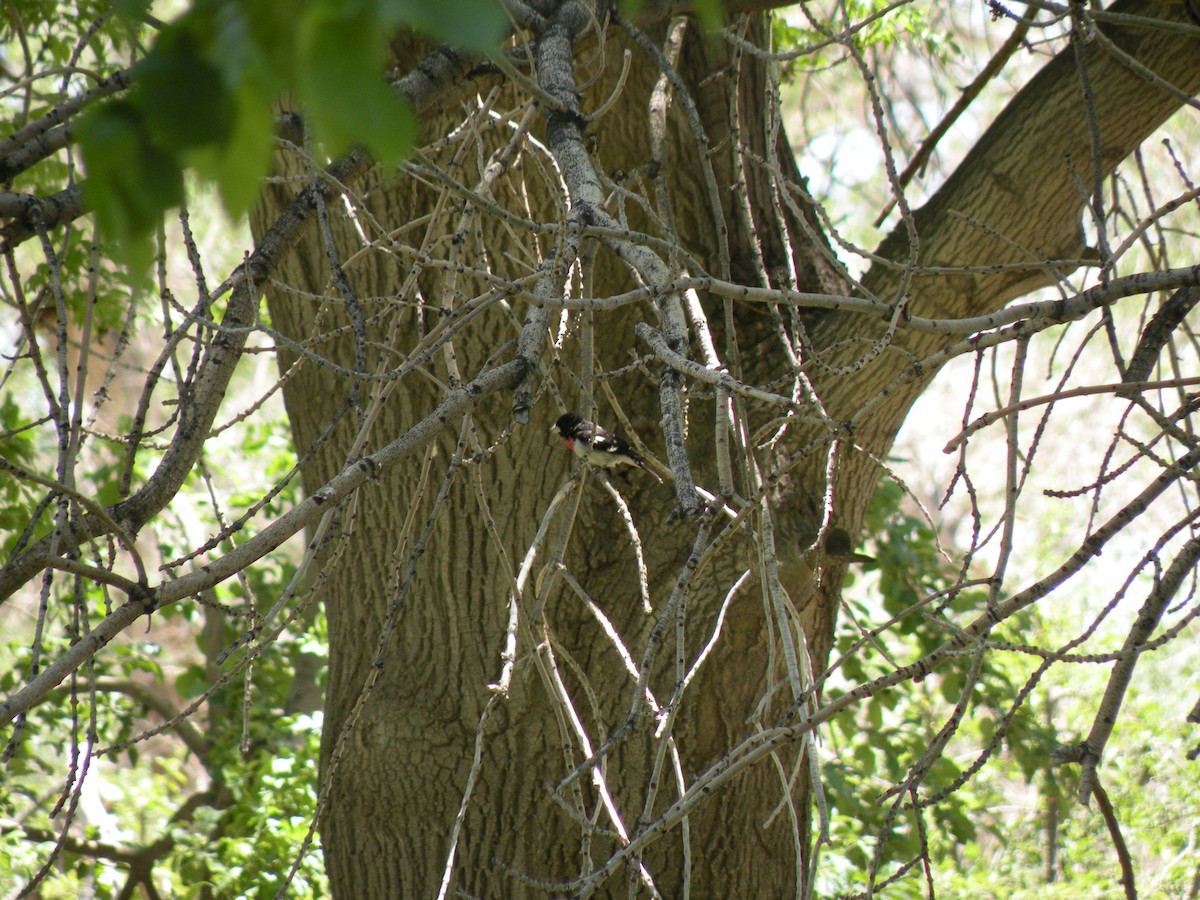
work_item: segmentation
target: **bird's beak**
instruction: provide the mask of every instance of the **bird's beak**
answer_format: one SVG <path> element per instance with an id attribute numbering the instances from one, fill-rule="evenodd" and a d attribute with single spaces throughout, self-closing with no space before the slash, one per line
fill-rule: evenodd
<path id="1" fill-rule="evenodd" d="M 552 424 L 548 430 L 549 433 L 555 433 L 556 429 L 556 424 Z"/>

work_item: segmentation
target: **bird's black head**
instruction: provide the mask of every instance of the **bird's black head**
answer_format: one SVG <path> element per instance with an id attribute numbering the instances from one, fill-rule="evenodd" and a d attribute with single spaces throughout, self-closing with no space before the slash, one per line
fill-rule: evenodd
<path id="1" fill-rule="evenodd" d="M 552 429 L 564 437 L 568 437 L 574 435 L 583 421 L 582 417 L 577 414 L 572 412 L 568 412 L 559 417 Z"/>

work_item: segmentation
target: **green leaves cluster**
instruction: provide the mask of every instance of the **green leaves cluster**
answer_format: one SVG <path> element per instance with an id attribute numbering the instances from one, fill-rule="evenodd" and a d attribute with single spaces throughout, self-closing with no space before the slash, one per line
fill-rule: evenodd
<path id="1" fill-rule="evenodd" d="M 862 875 L 878 853 L 882 878 L 920 853 L 921 841 L 907 795 L 900 798 L 902 809 L 893 820 L 887 817 L 896 799 L 879 800 L 889 786 L 902 782 L 929 747 L 930 737 L 946 722 L 965 691 L 973 657 L 963 656 L 945 664 L 921 682 L 873 694 L 832 722 L 835 750 L 822 766 L 830 801 L 832 845 L 843 855 L 824 869 L 829 893 L 862 888 Z M 880 484 L 868 513 L 866 526 L 878 566 L 867 593 L 848 585 L 843 599 L 848 612 L 866 629 L 894 620 L 874 641 L 852 650 L 862 637 L 858 628 L 843 615 L 832 659 L 840 660 L 838 687 L 865 684 L 938 648 L 949 636 L 943 617 L 962 623 L 986 608 L 986 593 L 975 589 L 948 594 L 941 611 L 919 601 L 946 589 L 958 581 L 959 572 L 941 552 L 931 524 L 905 509 L 903 490 L 893 481 Z M 1005 748 L 1029 781 L 1048 761 L 1053 738 L 1025 705 L 1011 713 L 1022 674 L 989 656 L 969 694 L 968 711 L 948 752 L 941 753 L 921 782 L 922 799 L 954 786 L 976 754 L 993 738 L 996 724 L 1008 716 Z M 924 813 L 927 827 L 936 816 L 935 837 L 951 848 L 973 842 L 987 818 L 980 814 L 980 787 L 970 780 Z"/>
<path id="2" fill-rule="evenodd" d="M 821 46 L 784 66 L 785 75 L 794 75 L 796 69 L 812 69 L 821 68 L 846 59 L 842 45 L 836 42 L 830 43 L 829 38 L 874 16 L 879 17 L 855 31 L 851 40 L 860 51 L 870 49 L 885 51 L 903 47 L 911 51 L 919 50 L 932 59 L 944 60 L 962 53 L 952 33 L 931 20 L 930 10 L 910 4 L 883 12 L 890 5 L 888 0 L 851 0 L 838 6 L 833 16 L 815 22 L 794 11 L 786 11 L 773 17 L 771 25 L 775 49 L 779 52 L 795 51 L 812 46 Z"/>
<path id="3" fill-rule="evenodd" d="M 0 792 L 0 883 L 18 889 L 29 884 L 51 854 L 55 837 L 69 824 L 69 840 L 36 890 L 40 896 L 123 897 L 131 866 L 78 848 L 81 840 L 96 840 L 134 854 L 154 847 L 152 879 L 162 897 L 274 895 L 296 857 L 315 811 L 320 719 L 309 712 L 323 685 L 326 644 L 323 619 L 314 602 L 243 670 L 214 660 L 274 604 L 295 574 L 293 551 L 283 547 L 201 597 L 157 609 L 147 626 L 122 634 L 26 717 Z M 204 536 L 215 534 L 253 508 L 259 512 L 213 551 L 227 552 L 297 502 L 296 456 L 278 403 L 267 403 L 255 415 L 229 425 L 206 441 L 203 467 L 194 467 L 174 500 L 140 535 L 139 550 L 154 583 L 195 567 L 188 554 Z M 141 386 L 155 399 L 133 460 L 125 461 L 132 422 L 127 413 L 139 397 L 117 382 L 107 403 L 84 408 L 99 413 L 70 461 L 75 491 L 107 507 L 138 490 L 153 473 L 166 445 L 158 436 L 169 427 L 188 378 L 190 337 L 183 339 L 175 361 Z M 0 695 L 10 696 L 125 600 L 123 593 L 90 580 L 58 576 L 6 601 L 0 634 Z M 44 385 L 33 375 L 32 351 L 23 348 L 0 396 L 0 460 L 56 480 L 61 454 L 55 417 L 44 408 L 56 385 L 53 350 L 57 323 L 50 317 L 26 335 L 52 370 Z M 181 328 L 174 308 L 121 292 L 108 266 L 91 276 L 82 240 L 58 257 L 70 268 L 59 277 L 67 321 L 90 314 L 94 333 L 125 324 L 147 347 L 117 358 L 123 368 L 144 370 L 159 352 L 163 334 Z M 8 557 L 19 539 L 27 546 L 52 530 L 61 497 L 43 485 L 0 470 L 0 561 Z M 287 896 L 328 896 L 316 846 L 301 858 Z M 71 800 L 89 740 L 96 741 L 85 784 L 90 806 L 50 815 L 60 797 Z M 203 741 L 190 743 L 163 717 L 186 708 L 226 675 L 231 676 L 189 716 L 190 725 Z M 83 551 L 84 562 L 133 575 L 132 567 L 101 542 Z M 254 365 L 240 366 L 231 393 L 261 392 Z M 47 294 L 48 273 L 30 267 L 26 292 Z M 106 362 L 91 343 L 92 384 L 98 384 Z M 293 699 L 303 683 L 305 705 Z"/>
<path id="4" fill-rule="evenodd" d="M 145 240 L 164 211 L 184 201 L 184 170 L 191 169 L 216 184 L 228 214 L 236 217 L 248 209 L 267 170 L 275 132 L 274 105 L 284 94 L 299 101 L 315 141 L 333 155 L 359 144 L 383 162 L 397 161 L 409 151 L 416 129 L 413 113 L 385 81 L 389 36 L 406 27 L 474 52 L 495 47 L 507 24 L 499 6 L 491 0 L 445 0 L 436 6 L 424 0 L 315 0 L 287 5 L 267 0 L 199 0 L 176 20 L 160 28 L 149 52 L 133 68 L 134 89 L 126 96 L 92 110 L 80 124 L 79 133 L 88 170 L 86 193 L 105 231 L 120 240 Z M 146 19 L 148 0 L 123 0 L 117 7 L 127 18 Z"/>
<path id="5" fill-rule="evenodd" d="M 100 689 L 94 696 L 100 746 L 113 748 L 92 760 L 89 777 L 103 794 L 106 816 L 104 840 L 134 851 L 168 838 L 172 841 L 154 860 L 153 882 L 171 896 L 271 896 L 281 889 L 294 861 L 298 869 L 285 893 L 291 898 L 329 895 L 316 843 L 301 853 L 316 807 L 321 715 L 288 708 L 300 656 L 316 661 L 320 686 L 327 647 L 323 615 L 315 610 L 260 653 L 253 667 L 227 682 L 189 720 L 209 745 L 199 760 L 170 734 L 145 740 L 144 732 L 162 721 L 121 689 Z M 23 826 L 53 835 L 64 821 L 47 813 L 63 790 L 63 774 L 85 738 L 93 696 L 86 685 L 67 683 L 60 690 L 61 702 L 41 704 L 31 711 L 15 755 L 5 768 L 14 790 L 0 793 L 0 841 L 0 884 L 25 885 L 39 868 L 50 846 L 46 840 L 29 840 Z M 211 687 L 212 676 L 201 660 L 205 649 L 202 607 L 186 602 L 156 612 L 155 639 L 115 642 L 95 660 L 94 674 L 102 686 L 135 682 L 181 709 Z M 90 884 L 89 896 L 117 898 L 128 875 L 124 864 L 65 848 L 58 868 L 41 884 L 44 896 L 75 896 L 76 884 Z M 247 584 L 261 612 L 295 571 L 284 557 L 274 555 L 248 573 Z M 28 639 L 23 636 L 0 645 L 0 690 L 7 694 L 19 687 L 30 666 Z M 78 813 L 74 835 L 100 840 L 95 822 Z M 238 585 L 220 586 L 214 599 L 227 606 L 238 605 Z M 225 646 L 237 638 L 242 624 L 225 622 L 220 635 Z M 86 600 L 94 617 L 103 613 L 100 591 L 89 591 Z M 67 648 L 62 638 L 46 641 L 46 652 L 55 656 Z M 243 727 L 242 709 L 248 699 L 248 716 Z M 195 638 L 189 649 L 185 633 Z"/>

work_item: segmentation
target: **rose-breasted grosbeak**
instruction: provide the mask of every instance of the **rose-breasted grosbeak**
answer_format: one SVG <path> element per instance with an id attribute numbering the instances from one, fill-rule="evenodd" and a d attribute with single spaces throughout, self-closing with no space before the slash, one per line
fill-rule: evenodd
<path id="1" fill-rule="evenodd" d="M 610 469 L 626 465 L 638 466 L 661 483 L 661 477 L 647 467 L 643 459 L 624 439 L 591 421 L 584 419 L 576 413 L 569 412 L 562 415 L 551 428 L 551 432 L 557 432 L 565 441 L 568 448 L 577 456 L 593 466 Z"/>

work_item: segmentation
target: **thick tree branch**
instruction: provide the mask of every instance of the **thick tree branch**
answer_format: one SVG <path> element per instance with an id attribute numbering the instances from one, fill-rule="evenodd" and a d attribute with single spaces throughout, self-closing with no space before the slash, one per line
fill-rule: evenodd
<path id="1" fill-rule="evenodd" d="M 81 186 L 75 185 L 46 197 L 20 194 L 4 194 L 0 199 L 0 216 L 13 219 L 0 229 L 0 253 L 6 252 L 36 234 L 38 225 L 46 229 L 52 229 L 75 220 L 86 212 Z"/>
<path id="2" fill-rule="evenodd" d="M 55 130 L 66 123 L 91 102 L 126 89 L 132 82 L 131 69 L 124 69 L 113 74 L 90 89 L 60 104 L 45 115 L 31 122 L 0 143 L 0 183 L 11 181 L 19 173 L 61 147 L 61 135 L 56 136 Z"/>
<path id="3" fill-rule="evenodd" d="M 1073 49 L 1067 48 L 1037 74 L 1008 105 L 936 194 L 914 214 L 921 241 L 921 266 L 987 266 L 1086 257 L 1081 218 L 1087 198 L 1080 192 L 1078 178 L 1088 175 L 1097 164 L 1106 175 L 1181 105 L 1177 94 L 1154 86 L 1120 59 L 1094 43 L 1084 50 L 1103 158 L 1093 161 L 1088 111 L 1083 108 Z M 913 284 L 915 314 L 981 315 L 1066 273 L 1064 269 L 937 277 L 917 276 Z M 1106 25 L 1100 27 L 1116 46 L 1184 94 L 1193 96 L 1200 88 L 1200 37 L 1167 29 Z M 1150 0 L 1121 0 L 1110 10 L 1176 24 L 1186 19 L 1179 7 Z M 886 295 L 899 276 L 875 265 L 864 281 L 876 295 Z M 905 229 L 901 226 L 884 242 L 878 254 L 897 261 L 905 258 Z"/>

